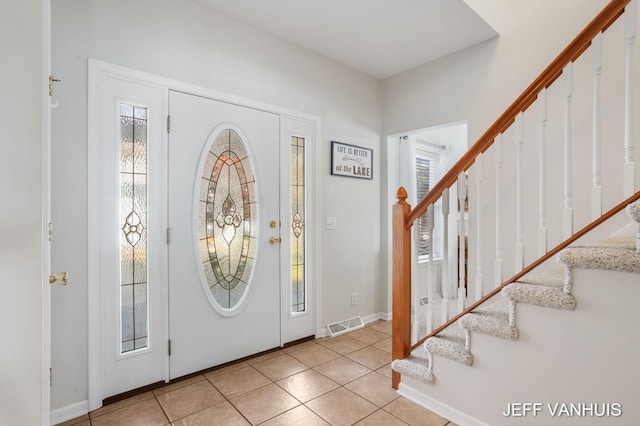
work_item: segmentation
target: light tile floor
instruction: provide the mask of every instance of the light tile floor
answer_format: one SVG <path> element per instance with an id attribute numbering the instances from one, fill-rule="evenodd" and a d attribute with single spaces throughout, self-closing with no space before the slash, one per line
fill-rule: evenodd
<path id="1" fill-rule="evenodd" d="M 205 426 L 262 425 L 266 426 L 289 425 L 344 425 L 371 426 L 375 425 L 456 426 L 443 418 L 397 395 L 391 387 L 391 322 L 377 321 L 359 330 L 332 338 L 317 339 L 233 364 L 185 379 L 173 382 L 159 389 L 108 405 L 85 416 L 63 423 L 64 426 L 158 425 Z"/>

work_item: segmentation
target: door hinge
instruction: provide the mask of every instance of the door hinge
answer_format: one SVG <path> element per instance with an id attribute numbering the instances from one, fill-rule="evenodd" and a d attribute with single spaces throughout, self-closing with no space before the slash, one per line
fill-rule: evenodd
<path id="1" fill-rule="evenodd" d="M 49 83 L 48 87 L 49 91 L 48 94 L 51 98 L 53 96 L 54 88 L 54 82 L 61 82 L 61 80 L 51 75 L 49 77 Z"/>
<path id="2" fill-rule="evenodd" d="M 171 243 L 170 242 L 170 228 L 167 228 L 166 232 L 166 236 L 167 244 Z"/>
<path id="3" fill-rule="evenodd" d="M 167 115 L 167 133 L 170 133 L 170 115 Z"/>
<path id="4" fill-rule="evenodd" d="M 52 387 L 52 368 L 50 368 L 49 371 L 50 387 Z"/>
<path id="5" fill-rule="evenodd" d="M 168 339 L 168 356 L 171 356 L 172 352 L 171 343 L 171 339 Z"/>
<path id="6" fill-rule="evenodd" d="M 48 228 L 48 238 L 49 242 L 51 242 L 53 238 L 53 227 L 52 223 L 49 223 Z"/>

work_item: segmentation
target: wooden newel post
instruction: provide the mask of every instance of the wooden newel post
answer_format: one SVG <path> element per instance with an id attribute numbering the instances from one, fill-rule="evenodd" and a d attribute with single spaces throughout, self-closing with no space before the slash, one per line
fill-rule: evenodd
<path id="1" fill-rule="evenodd" d="M 392 261 L 393 281 L 392 356 L 393 360 L 407 358 L 411 344 L 411 228 L 406 225 L 406 219 L 411 209 L 410 205 L 406 203 L 407 195 L 405 188 L 401 187 L 397 191 L 398 202 L 393 207 L 392 213 L 393 245 Z M 394 371 L 392 375 L 392 386 L 397 390 L 400 380 L 400 374 Z"/>

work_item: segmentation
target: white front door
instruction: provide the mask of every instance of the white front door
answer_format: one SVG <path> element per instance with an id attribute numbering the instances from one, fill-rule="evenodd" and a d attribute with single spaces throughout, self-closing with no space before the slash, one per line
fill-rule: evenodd
<path id="1" fill-rule="evenodd" d="M 170 124 L 168 166 L 169 276 L 169 333 L 171 341 L 170 378 L 174 378 L 280 346 L 280 277 L 279 115 L 271 113 L 170 90 L 169 99 Z"/>

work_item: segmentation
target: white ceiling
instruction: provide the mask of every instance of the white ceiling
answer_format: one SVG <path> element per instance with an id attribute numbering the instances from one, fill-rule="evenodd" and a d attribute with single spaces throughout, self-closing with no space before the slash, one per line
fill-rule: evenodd
<path id="1" fill-rule="evenodd" d="M 379 79 L 385 78 L 494 37 L 498 34 L 462 0 L 195 0 L 223 14 L 230 16 L 285 39 Z"/>

